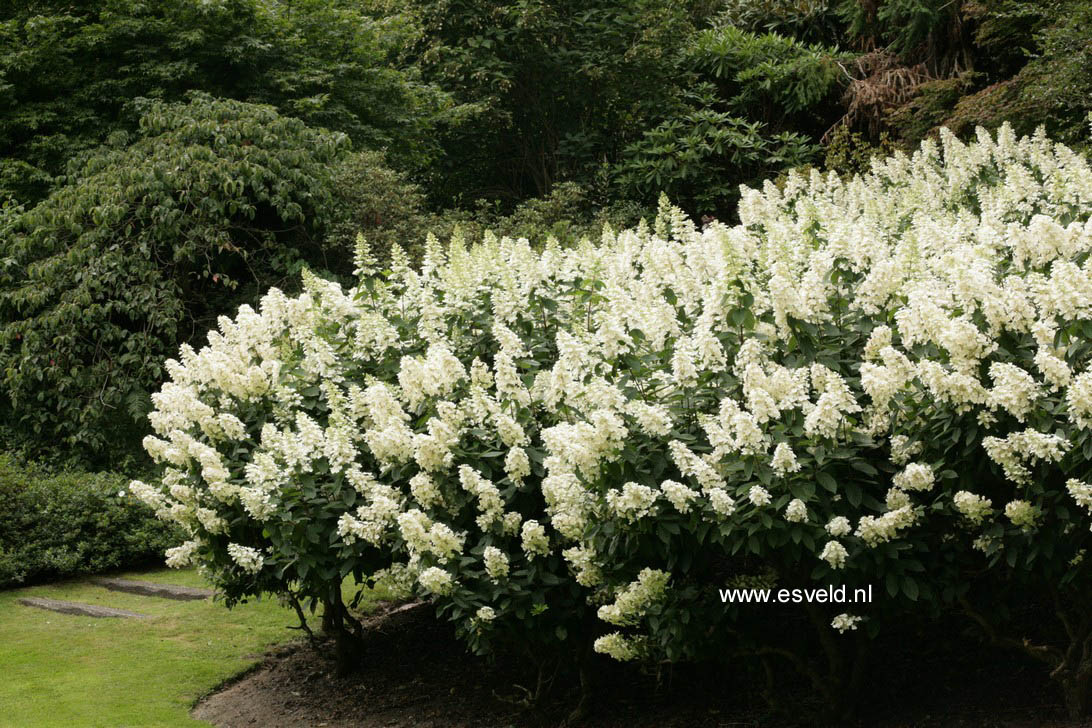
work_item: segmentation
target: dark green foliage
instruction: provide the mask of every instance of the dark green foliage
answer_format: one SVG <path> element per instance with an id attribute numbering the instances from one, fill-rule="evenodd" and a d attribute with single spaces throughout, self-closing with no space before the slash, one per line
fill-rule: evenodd
<path id="1" fill-rule="evenodd" d="M 619 183 L 611 193 L 651 207 L 663 190 L 689 209 L 728 214 L 739 184 L 812 158 L 811 146 L 842 113 L 837 101 L 848 79 L 840 64 L 852 56 L 836 49 L 763 31 L 759 22 L 746 29 L 732 25 L 734 15 L 755 15 L 740 2 L 731 13 L 696 3 L 663 4 L 639 0 L 623 3 L 573 3 L 562 0 L 528 0 L 516 3 L 442 1 L 417 3 L 415 12 L 422 24 L 422 63 L 426 77 L 447 89 L 474 114 L 467 123 L 451 128 L 443 140 L 447 158 L 433 170 L 428 186 L 433 200 L 465 204 L 480 199 L 500 199 L 511 209 L 518 200 L 548 192 L 558 181 L 572 181 L 589 188 L 605 172 Z M 698 195 L 691 188 L 702 174 L 701 165 L 713 168 L 711 184 Z M 834 12 L 827 7 L 820 13 L 834 23 Z"/>
<path id="2" fill-rule="evenodd" d="M 927 81 L 921 84 L 912 98 L 889 114 L 888 121 L 897 136 L 904 139 L 913 140 L 923 139 L 948 120 L 954 107 L 973 84 L 973 74 L 965 74 L 952 78 Z"/>
<path id="3" fill-rule="evenodd" d="M 499 237 L 526 238 L 532 241 L 546 241 L 553 237 L 563 245 L 573 245 L 583 239 L 598 240 L 606 224 L 617 230 L 635 225 L 640 219 L 654 217 L 654 211 L 627 199 L 604 204 L 596 202 L 595 191 L 571 182 L 563 182 L 556 184 L 549 194 L 522 202 L 510 213 L 505 213 L 500 205 L 483 201 L 473 210 L 451 210 L 426 218 L 427 229 L 443 241 L 458 233 L 467 243 L 479 240 L 488 230 Z"/>
<path id="4" fill-rule="evenodd" d="M 338 200 L 327 240 L 336 245 L 353 246 L 359 233 L 365 237 L 371 250 L 381 264 L 387 262 L 390 248 L 397 243 L 415 261 L 420 261 L 427 235 L 432 234 L 445 243 L 458 234 L 469 244 L 479 241 L 488 230 L 497 235 L 541 241 L 554 237 L 564 245 L 573 244 L 585 237 L 598 239 L 605 223 L 618 229 L 635 224 L 650 211 L 628 201 L 610 203 L 595 191 L 572 182 L 560 182 L 546 195 L 521 202 L 508 213 L 499 202 L 480 201 L 472 210 L 451 209 L 436 213 L 428 209 L 423 190 L 403 173 L 386 166 L 382 152 L 361 152 L 347 155 L 336 168 L 332 185 Z"/>
<path id="5" fill-rule="evenodd" d="M 914 142 L 944 125 L 961 135 L 968 135 L 979 125 L 992 128 L 1009 121 L 1018 133 L 1031 133 L 1041 124 L 1057 140 L 1077 145 L 1087 138 L 1086 116 L 1092 109 L 1092 37 L 1088 32 L 1092 18 L 1092 4 L 1084 0 L 1066 0 L 1050 3 L 1032 3 L 1013 0 L 998 0 L 980 5 L 973 16 L 979 23 L 975 40 L 981 54 L 988 54 L 988 61 L 981 63 L 983 70 L 924 83 L 913 99 L 893 113 L 890 121 L 903 138 Z"/>
<path id="6" fill-rule="evenodd" d="M 892 0 L 880 3 L 844 2 L 843 11 L 851 20 L 850 31 L 873 43 L 883 43 L 907 64 L 922 63 L 931 76 L 912 89 L 912 94 L 889 110 L 888 125 L 902 141 L 912 146 L 944 125 L 965 138 L 978 126 L 993 129 L 1008 121 L 1018 133 L 1031 133 L 1042 124 L 1056 140 L 1079 146 L 1087 136 L 1086 118 L 1092 107 L 1092 36 L 1088 31 L 1092 17 L 1092 4 L 1086 0 L 1050 0 L 1044 3 L 1027 0 L 983 0 L 955 2 Z M 893 76 L 871 79 L 878 86 L 898 78 Z"/>
<path id="7" fill-rule="evenodd" d="M 1092 3 L 1083 1 L 1062 3 L 1056 23 L 1038 34 L 1037 39 L 1041 51 L 1016 77 L 1020 90 L 1017 113 L 1026 111 L 1025 126 L 1029 116 L 1037 124 L 1044 124 L 1050 134 L 1060 141 L 1067 142 L 1085 141 L 1088 137 L 1087 116 L 1092 107 Z"/>
<path id="8" fill-rule="evenodd" d="M 662 192 L 692 214 L 731 220 L 740 184 L 754 184 L 785 169 L 809 163 L 819 154 L 818 138 L 841 113 L 837 102 L 847 79 L 843 65 L 851 56 L 819 45 L 810 45 L 773 33 L 759 34 L 724 23 L 696 34 L 683 49 L 678 63 L 696 77 L 692 88 L 680 92 L 681 105 L 659 123 L 644 130 L 640 139 L 626 147 L 614 170 L 621 193 L 649 202 Z"/>
<path id="9" fill-rule="evenodd" d="M 305 264 L 337 273 L 348 271 L 349 251 L 324 247 L 321 234 L 332 207 L 331 171 L 347 144 L 346 137 L 308 128 L 302 121 L 281 117 L 272 108 L 198 96 L 190 104 L 151 103 L 146 107 L 136 141 L 99 149 L 42 203 L 26 211 L 16 211 L 2 218 L 3 257 L 0 277 L 0 370 L 5 419 L 33 441 L 78 452 L 100 462 L 139 443 L 149 406 L 148 394 L 164 376 L 163 359 L 176 355 L 180 342 L 193 341 L 220 316 L 272 286 L 295 286 Z"/>
<path id="10" fill-rule="evenodd" d="M 966 0 L 840 0 L 839 11 L 848 26 L 847 34 L 862 49 L 886 48 L 910 62 L 924 62 L 933 74 L 947 75 L 973 69 L 974 63 L 972 47 L 973 26 L 966 22 L 965 7 L 975 4 Z"/>
<path id="11" fill-rule="evenodd" d="M 451 91 L 474 115 L 465 123 L 449 128 L 443 139 L 445 157 L 432 171 L 428 190 L 435 201 L 471 201 L 482 198 L 512 201 L 546 194 L 556 181 L 590 179 L 604 162 L 614 162 L 625 145 L 678 106 L 678 89 L 688 81 L 675 67 L 677 52 L 694 30 L 691 2 L 665 3 L 654 0 L 521 0 L 515 3 L 492 0 L 418 0 L 411 5 L 422 26 L 421 59 L 426 78 Z"/>
<path id="12" fill-rule="evenodd" d="M 171 527 L 157 520 L 149 508 L 127 493 L 127 481 L 123 476 L 111 473 L 89 473 L 74 471 L 53 473 L 36 466 L 18 466 L 8 455 L 0 455 L 0 588 L 71 576 L 141 565 L 160 560 L 165 549 L 177 543 L 179 536 Z"/>
<path id="13" fill-rule="evenodd" d="M 848 127 L 842 126 L 835 130 L 825 148 L 824 169 L 834 171 L 840 174 L 863 174 L 868 172 L 874 159 L 884 159 L 898 150 L 898 146 L 884 132 L 876 144 L 871 144 L 861 133 L 849 131 Z"/>
<path id="14" fill-rule="evenodd" d="M 401 164 L 420 165 L 433 156 L 430 133 L 433 116 L 443 105 L 440 95 L 414 78 L 397 60 L 396 54 L 407 41 L 404 23 L 374 20 L 359 10 L 359 4 L 337 0 L 297 0 L 269 3 L 258 0 L 218 0 L 212 3 L 189 0 L 94 0 L 78 3 L 40 0 L 0 5 L 0 183 L 0 200 L 9 195 L 28 203 L 42 199 L 72 156 L 103 143 L 112 131 L 135 131 L 141 112 L 133 100 L 141 97 L 180 102 L 188 91 L 197 90 L 219 97 L 277 105 L 282 113 L 349 134 L 357 144 L 386 145 Z"/>
<path id="15" fill-rule="evenodd" d="M 698 34 L 687 50 L 685 62 L 716 82 L 720 94 L 730 106 L 751 118 L 806 130 L 807 115 L 816 113 L 843 89 L 846 78 L 845 71 L 838 64 L 850 61 L 851 55 L 818 45 L 809 45 L 774 33 L 760 34 L 744 31 L 732 26 L 721 26 Z"/>
<path id="16" fill-rule="evenodd" d="M 662 191 L 678 204 L 701 215 L 710 215 L 727 219 L 733 214 L 739 186 L 744 183 L 754 183 L 783 169 L 806 164 L 816 156 L 819 148 L 807 136 L 793 132 L 771 133 L 762 122 L 702 107 L 683 116 L 672 119 L 645 133 L 642 140 L 627 148 L 625 161 L 618 166 L 618 182 L 623 189 L 644 199 Z"/>
<path id="17" fill-rule="evenodd" d="M 419 185 L 409 180 L 406 174 L 388 167 L 383 152 L 365 151 L 346 155 L 336 167 L 331 182 L 331 189 L 337 200 L 333 210 L 334 217 L 327 240 L 351 250 L 358 234 L 362 234 L 379 261 L 386 261 L 391 247 L 396 244 L 402 246 L 413 258 L 417 258 L 424 242 L 425 196 Z"/>
<path id="18" fill-rule="evenodd" d="M 795 38 L 810 43 L 837 44 L 844 36 L 844 24 L 837 10 L 837 0 L 723 0 L 716 18 L 716 25 L 728 25 L 755 33 L 774 33 Z"/>

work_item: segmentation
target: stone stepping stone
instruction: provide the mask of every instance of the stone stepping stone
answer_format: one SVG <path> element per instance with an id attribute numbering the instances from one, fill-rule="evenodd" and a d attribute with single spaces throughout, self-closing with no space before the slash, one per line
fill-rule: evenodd
<path id="1" fill-rule="evenodd" d="M 131 593 L 148 596 L 179 600 L 199 600 L 208 598 L 214 595 L 213 590 L 151 582 L 110 578 L 93 578 L 90 582 L 111 590 Z"/>
<path id="2" fill-rule="evenodd" d="M 100 618 L 146 618 L 146 615 L 115 608 L 44 598 L 19 598 L 18 603 L 28 606 L 52 611 L 67 614 Z"/>

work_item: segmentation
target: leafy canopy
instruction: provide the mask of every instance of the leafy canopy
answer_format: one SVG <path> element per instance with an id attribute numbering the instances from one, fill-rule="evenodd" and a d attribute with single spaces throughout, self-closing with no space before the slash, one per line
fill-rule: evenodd
<path id="1" fill-rule="evenodd" d="M 97 150 L 48 198 L 30 210 L 11 212 L 0 221 L 5 256 L 0 263 L 0 364 L 6 418 L 28 436 L 102 457 L 139 438 L 149 390 L 162 376 L 165 357 L 259 290 L 296 280 L 304 264 L 335 271 L 348 256 L 323 247 L 320 230 L 331 208 L 330 167 L 348 146 L 346 136 L 312 129 L 299 120 L 282 117 L 272 108 L 196 95 L 189 104 L 146 103 L 136 141 Z"/>
<path id="2" fill-rule="evenodd" d="M 345 132 L 359 145 L 388 147 L 391 158 L 405 165 L 421 165 L 434 154 L 429 129 L 444 103 L 439 92 L 418 81 L 397 55 L 408 40 L 409 27 L 396 16 L 381 20 L 370 17 L 357 4 L 343 1 L 298 0 L 272 3 L 255 0 L 218 0 L 209 3 L 186 0 L 100 0 L 80 4 L 48 0 L 7 4 L 0 11 L 0 149 L 6 150 L 0 163 L 0 196 L 31 203 L 42 199 L 72 157 L 100 145 L 113 130 L 135 131 L 141 111 L 134 99 L 144 97 L 170 101 L 182 101 L 188 91 L 198 90 L 213 96 L 269 104 L 312 125 Z"/>

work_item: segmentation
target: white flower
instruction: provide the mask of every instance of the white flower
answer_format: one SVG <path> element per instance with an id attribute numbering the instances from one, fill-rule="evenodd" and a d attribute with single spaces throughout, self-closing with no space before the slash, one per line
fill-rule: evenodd
<path id="1" fill-rule="evenodd" d="M 900 472 L 895 475 L 893 479 L 894 486 L 902 490 L 915 491 L 927 491 L 933 487 L 935 478 L 932 468 L 926 463 L 913 463 L 908 465 Z"/>
<path id="2" fill-rule="evenodd" d="M 725 517 L 731 516 L 736 511 L 736 505 L 734 500 L 723 488 L 712 488 L 708 493 L 710 504 L 716 513 Z"/>
<path id="3" fill-rule="evenodd" d="M 603 575 L 600 567 L 595 558 L 595 554 L 589 549 L 578 547 L 570 547 L 562 552 L 562 556 L 567 560 L 575 573 L 576 582 L 581 585 L 589 588 L 598 586 L 603 580 Z"/>
<path id="4" fill-rule="evenodd" d="M 448 526 L 443 523 L 433 523 L 429 529 L 428 536 L 428 550 L 444 562 L 449 560 L 462 552 L 465 539 L 463 535 L 457 534 Z"/>
<path id="5" fill-rule="evenodd" d="M 795 454 L 787 444 L 782 442 L 777 445 L 772 458 L 771 465 L 775 471 L 780 475 L 784 475 L 790 473 L 798 472 L 801 467 L 797 461 Z"/>
<path id="6" fill-rule="evenodd" d="M 801 499 L 797 498 L 790 501 L 785 510 L 785 518 L 788 522 L 797 523 L 803 522 L 807 520 L 808 516 L 807 508 L 805 504 Z"/>
<path id="7" fill-rule="evenodd" d="M 895 435 L 890 438 L 890 457 L 892 462 L 899 465 L 905 465 L 914 456 L 918 454 L 922 451 L 922 444 L 919 442 L 913 442 L 906 435 Z"/>
<path id="8" fill-rule="evenodd" d="M 448 595 L 452 592 L 454 585 L 454 581 L 452 575 L 448 572 L 438 567 L 430 567 L 422 571 L 418 576 L 418 581 L 423 588 L 432 593 L 438 595 Z"/>
<path id="9" fill-rule="evenodd" d="M 672 375 L 676 382 L 683 387 L 695 384 L 698 376 L 698 372 L 695 362 L 695 353 L 693 345 L 688 337 L 682 337 L 676 341 L 672 361 Z"/>
<path id="10" fill-rule="evenodd" d="M 1013 524 L 1026 530 L 1032 529 L 1036 526 L 1037 520 L 1040 514 L 1039 510 L 1026 500 L 1016 499 L 1006 504 L 1004 511 L 1006 516 Z"/>
<path id="11" fill-rule="evenodd" d="M 1052 391 L 1069 386 L 1072 379 L 1072 371 L 1065 361 L 1054 354 L 1051 350 L 1041 346 L 1034 357 L 1034 362 L 1037 367 L 1051 385 Z"/>
<path id="12" fill-rule="evenodd" d="M 166 563 L 168 567 L 175 568 L 183 568 L 189 566 L 193 563 L 196 552 L 199 547 L 199 542 L 193 540 L 189 540 L 178 546 L 166 550 Z"/>
<path id="13" fill-rule="evenodd" d="M 699 496 L 698 492 L 672 480 L 665 480 L 661 485 L 661 490 L 664 494 L 665 498 L 681 513 L 689 513 L 691 509 L 691 502 Z"/>
<path id="14" fill-rule="evenodd" d="M 507 414 L 497 413 L 494 417 L 498 435 L 503 443 L 510 448 L 527 445 L 529 440 L 522 426 L 513 418 Z"/>
<path id="15" fill-rule="evenodd" d="M 505 461 L 505 471 L 511 481 L 518 483 L 531 474 L 531 467 L 529 458 L 525 450 L 520 447 L 512 447 L 506 456 Z"/>
<path id="16" fill-rule="evenodd" d="M 518 535 L 523 521 L 521 515 L 516 511 L 507 512 L 502 520 L 502 530 L 505 535 L 512 536 Z"/>
<path id="17" fill-rule="evenodd" d="M 756 507 L 762 507 L 771 504 L 771 497 L 768 491 L 760 485 L 755 485 L 750 488 L 748 494 L 749 501 Z"/>
<path id="18" fill-rule="evenodd" d="M 1070 420 L 1081 428 L 1088 429 L 1092 428 L 1092 370 L 1084 372 L 1073 379 L 1067 390 L 1066 399 L 1068 406 L 1068 412 Z"/>
<path id="19" fill-rule="evenodd" d="M 607 503 L 618 517 L 631 522 L 644 517 L 649 513 L 658 496 L 657 492 L 650 487 L 631 482 L 623 485 L 622 490 L 612 489 L 606 495 Z"/>
<path id="20" fill-rule="evenodd" d="M 1066 483 L 1066 488 L 1068 492 L 1078 505 L 1092 513 L 1092 486 L 1078 479 L 1069 479 Z"/>
<path id="21" fill-rule="evenodd" d="M 434 479 L 427 472 L 421 471 L 410 478 L 409 483 L 410 491 L 417 503 L 426 508 L 443 503 L 443 497 L 441 492 Z"/>
<path id="22" fill-rule="evenodd" d="M 250 547 L 246 547 L 235 543 L 230 543 L 227 547 L 227 552 L 232 559 L 243 571 L 254 574 L 258 573 L 262 568 L 264 564 L 264 559 L 261 553 L 256 549 Z"/>
<path id="23" fill-rule="evenodd" d="M 863 619 L 862 617 L 843 613 L 833 618 L 831 623 L 831 627 L 837 630 L 841 633 L 851 630 L 856 630 L 858 625 Z"/>
<path id="24" fill-rule="evenodd" d="M 598 617 L 608 623 L 621 626 L 636 624 L 651 604 L 661 599 L 666 589 L 670 576 L 667 572 L 646 568 L 639 573 L 638 579 L 620 590 L 616 595 L 613 603 L 601 606 L 598 611 Z"/>
<path id="25" fill-rule="evenodd" d="M 259 489 L 242 487 L 238 492 L 239 500 L 249 515 L 257 521 L 265 521 L 275 513 L 276 507 L 271 498 L 270 494 Z"/>
<path id="26" fill-rule="evenodd" d="M 852 526 L 850 521 L 844 516 L 837 516 L 832 519 L 826 524 L 825 529 L 832 537 L 839 537 L 847 535 L 853 531 Z"/>
<path id="27" fill-rule="evenodd" d="M 860 519 L 856 535 L 873 547 L 889 541 L 897 535 L 899 531 L 913 524 L 916 520 L 916 514 L 910 505 L 905 505 L 897 509 L 889 511 L 878 517 L 866 516 Z"/>
<path id="28" fill-rule="evenodd" d="M 483 558 L 487 572 L 494 583 L 499 582 L 507 577 L 509 572 L 509 560 L 506 554 L 499 549 L 493 546 L 489 546 L 484 549 Z"/>
<path id="29" fill-rule="evenodd" d="M 626 406 L 627 412 L 634 417 L 640 429 L 649 435 L 656 437 L 663 437 L 670 433 L 673 426 L 669 410 L 661 405 L 651 404 L 639 401 L 629 401 Z"/>
<path id="30" fill-rule="evenodd" d="M 981 444 L 991 459 L 1002 466 L 1006 477 L 1019 484 L 1030 483 L 1031 470 L 1024 464 L 1028 461 L 1040 461 L 1059 462 L 1071 446 L 1070 442 L 1061 436 L 1028 429 L 1021 432 L 1010 433 L 1006 438 L 984 437 Z"/>
<path id="31" fill-rule="evenodd" d="M 844 567 L 848 553 L 844 546 L 838 542 L 834 540 L 827 542 L 819 556 L 822 560 L 827 561 L 830 566 L 834 569 L 840 569 Z"/>
<path id="32" fill-rule="evenodd" d="M 495 610 L 488 606 L 484 606 L 477 609 L 476 616 L 479 621 L 488 623 L 494 620 L 496 616 Z"/>
<path id="33" fill-rule="evenodd" d="M 957 511 L 972 523 L 978 526 L 992 511 L 992 503 L 990 499 L 972 493 L 968 491 L 959 491 L 953 497 L 953 503 Z"/>
<path id="34" fill-rule="evenodd" d="M 544 556 L 549 554 L 549 540 L 544 527 L 535 520 L 528 520 L 523 523 L 521 534 L 522 547 L 528 559 L 531 560 L 536 556 Z"/>
<path id="35" fill-rule="evenodd" d="M 885 504 L 889 512 L 903 507 L 907 507 L 911 505 L 911 500 L 909 494 L 897 487 L 891 487 L 888 491 L 885 497 Z"/>
<path id="36" fill-rule="evenodd" d="M 992 407 L 999 407 L 1006 410 L 1022 423 L 1032 408 L 1039 393 L 1039 386 L 1032 376 L 1018 366 L 1008 363 L 996 362 L 990 365 L 989 373 L 994 382 L 994 386 L 989 392 L 987 402 Z"/>
<path id="37" fill-rule="evenodd" d="M 477 498 L 477 503 L 480 514 L 477 519 L 478 526 L 484 530 L 503 517 L 504 504 L 498 489 L 491 481 L 481 476 L 479 472 L 465 464 L 459 467 L 459 477 L 462 487 Z"/>
<path id="38" fill-rule="evenodd" d="M 629 661 L 638 657 L 639 652 L 635 644 L 618 632 L 614 632 L 596 639 L 593 645 L 594 652 L 607 655 L 619 661 Z"/>

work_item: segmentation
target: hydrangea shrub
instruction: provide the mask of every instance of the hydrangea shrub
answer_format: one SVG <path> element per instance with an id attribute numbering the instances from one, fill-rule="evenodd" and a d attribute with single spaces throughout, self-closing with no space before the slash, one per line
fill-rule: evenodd
<path id="1" fill-rule="evenodd" d="M 959 603 L 986 625 L 967 588 L 971 572 L 1055 594 L 1071 644 L 1042 650 L 1075 713 L 1085 709 L 1092 664 L 1086 561 L 1092 500 L 1092 347 L 1092 173 L 1085 158 L 1040 136 L 1018 139 L 1006 128 L 965 145 L 947 133 L 910 157 L 895 155 L 849 181 L 813 172 L 742 193 L 739 225 L 697 227 L 665 202 L 656 221 L 568 249 L 488 236 L 478 245 L 430 243 L 420 271 L 395 252 L 390 271 L 376 272 L 364 245 L 357 256 L 361 283 L 351 290 L 308 276 L 304 294 L 292 300 L 275 291 L 221 326 L 201 352 L 185 350 L 156 400 L 147 450 L 167 466 L 162 484 L 132 488 L 193 536 L 170 561 L 199 560 L 230 594 L 291 591 L 314 598 L 350 572 L 363 584 L 381 580 L 430 598 L 474 648 L 513 633 L 576 653 L 588 646 L 619 659 L 680 659 L 727 648 L 760 653 L 762 636 L 748 633 L 745 610 L 721 603 L 717 589 L 733 584 L 874 586 L 882 596 L 860 610 L 813 604 L 806 609 L 834 672 L 826 675 L 788 654 L 834 702 L 861 676 L 842 646 L 904 613 Z"/>

